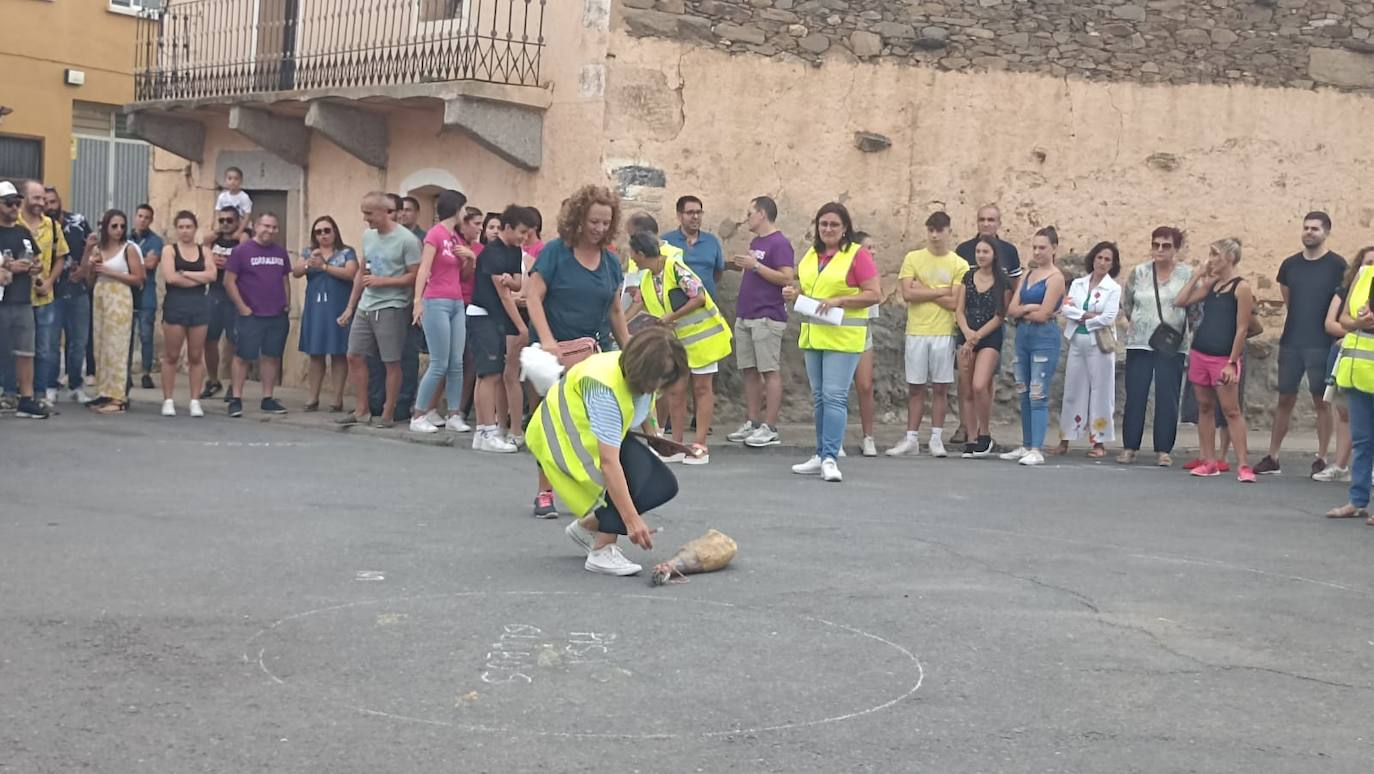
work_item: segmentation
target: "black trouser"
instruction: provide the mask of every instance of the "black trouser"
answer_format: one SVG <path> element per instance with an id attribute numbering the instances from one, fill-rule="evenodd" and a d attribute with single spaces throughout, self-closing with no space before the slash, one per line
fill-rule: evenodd
<path id="1" fill-rule="evenodd" d="M 422 336 L 421 329 L 411 324 L 408 328 L 400 362 L 402 373 L 402 378 L 396 401 L 393 418 L 408 418 L 411 414 L 418 387 L 419 375 L 419 355 Z M 366 358 L 368 370 L 368 397 L 370 413 L 374 416 L 382 415 L 385 401 L 386 385 L 386 371 L 381 359 L 370 355 Z M 423 410 L 428 407 L 419 407 Z"/>
<path id="2" fill-rule="evenodd" d="M 628 437 L 622 442 L 619 457 L 631 498 L 637 512 L 643 514 L 666 503 L 675 497 L 678 491 L 678 484 L 673 472 L 645 444 L 633 438 Z M 599 532 L 621 535 L 627 535 L 627 530 L 622 517 L 607 493 L 607 504 L 595 511 Z"/>
<path id="3" fill-rule="evenodd" d="M 1172 355 L 1151 350 L 1128 349 L 1125 369 L 1126 397 L 1123 420 L 1124 448 L 1139 451 L 1142 442 L 1151 382 L 1155 384 L 1155 405 L 1153 429 L 1154 452 L 1171 454 L 1176 440 L 1182 383 L 1184 372 L 1184 357 L 1182 353 Z"/>

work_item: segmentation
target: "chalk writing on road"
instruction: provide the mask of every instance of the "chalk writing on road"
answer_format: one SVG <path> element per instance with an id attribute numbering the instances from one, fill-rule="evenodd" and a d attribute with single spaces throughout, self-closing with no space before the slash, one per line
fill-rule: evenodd
<path id="1" fill-rule="evenodd" d="M 485 655 L 481 680 L 489 684 L 529 684 L 533 682 L 532 674 L 539 668 L 547 668 L 567 664 L 579 664 L 602 660 L 610 654 L 610 647 L 617 637 L 616 633 L 573 632 L 562 638 L 550 638 L 541 628 L 528 624 L 505 624 L 496 642 L 491 644 Z"/>

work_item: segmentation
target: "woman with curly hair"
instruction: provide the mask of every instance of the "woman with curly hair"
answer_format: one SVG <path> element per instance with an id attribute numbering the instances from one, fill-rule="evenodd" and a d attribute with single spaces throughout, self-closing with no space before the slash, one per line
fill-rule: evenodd
<path id="1" fill-rule="evenodd" d="M 562 204 L 557 223 L 559 236 L 543 246 L 525 284 L 525 295 L 531 323 L 531 339 L 556 355 L 566 367 L 574 363 L 559 344 L 592 338 L 602 350 L 611 348 L 608 331 L 622 348 L 630 338 L 619 299 L 623 276 L 619 258 L 608 250 L 609 243 L 619 229 L 620 213 L 618 198 L 605 186 L 587 185 L 578 190 Z M 539 491 L 535 499 L 534 516 L 538 518 L 556 518 L 552 488 L 541 471 Z"/>

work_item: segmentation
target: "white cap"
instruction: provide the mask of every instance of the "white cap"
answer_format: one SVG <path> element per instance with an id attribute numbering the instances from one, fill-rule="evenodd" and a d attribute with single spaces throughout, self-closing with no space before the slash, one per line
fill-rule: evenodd
<path id="1" fill-rule="evenodd" d="M 0 198 L 6 198 L 19 196 L 19 193 L 12 182 L 5 181 L 0 181 Z"/>

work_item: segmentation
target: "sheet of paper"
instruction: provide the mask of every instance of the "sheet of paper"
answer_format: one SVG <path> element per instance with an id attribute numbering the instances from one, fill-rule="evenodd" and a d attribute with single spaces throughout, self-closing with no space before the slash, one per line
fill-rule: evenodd
<path id="1" fill-rule="evenodd" d="M 813 298 L 803 295 L 799 295 L 794 303 L 794 310 L 798 313 L 818 321 L 833 325 L 840 325 L 844 317 L 844 311 L 837 307 L 831 307 L 823 315 L 820 311 L 820 302 Z"/>

